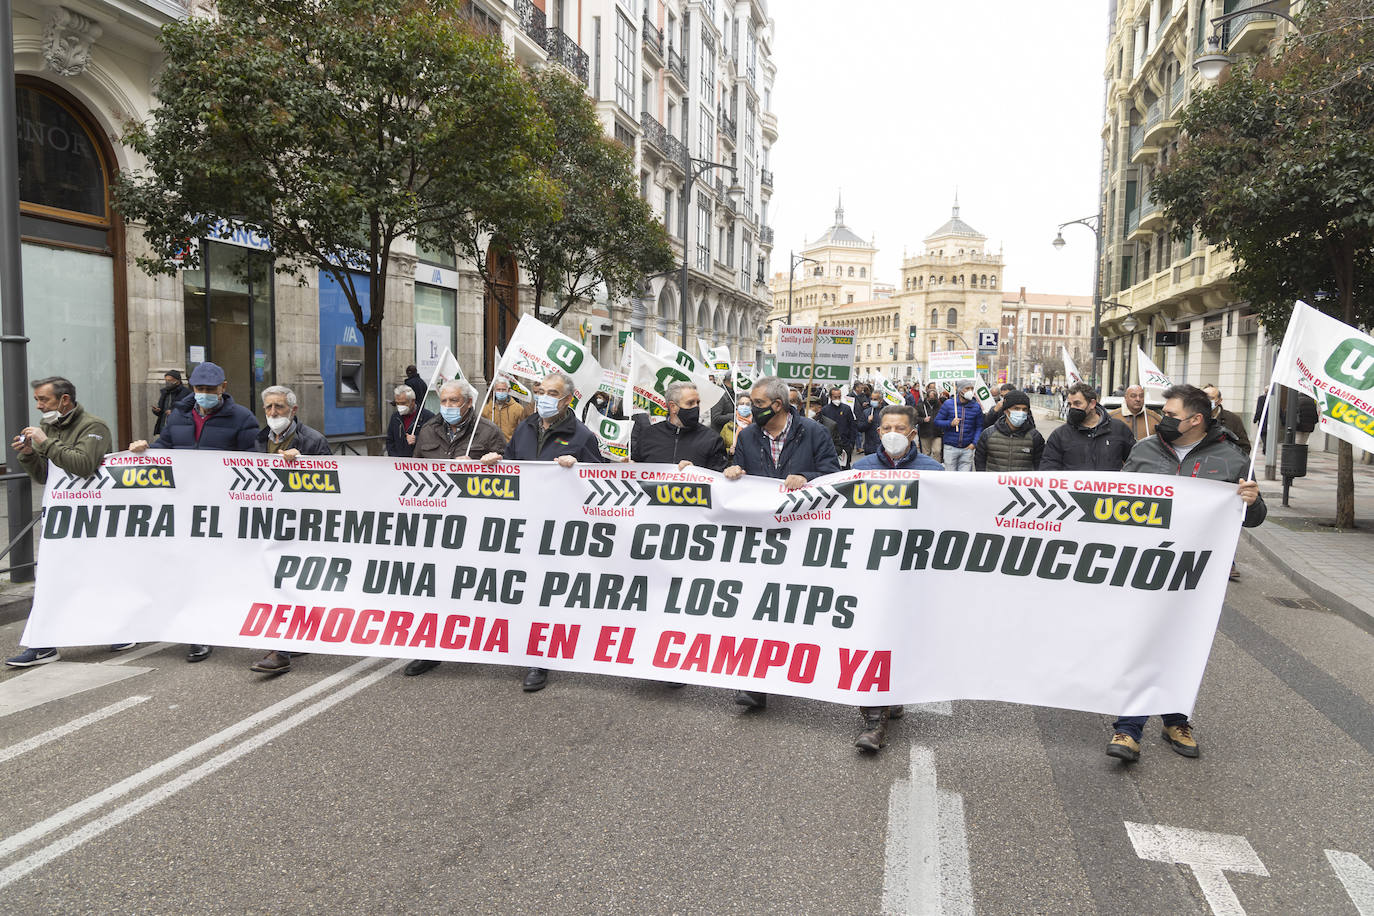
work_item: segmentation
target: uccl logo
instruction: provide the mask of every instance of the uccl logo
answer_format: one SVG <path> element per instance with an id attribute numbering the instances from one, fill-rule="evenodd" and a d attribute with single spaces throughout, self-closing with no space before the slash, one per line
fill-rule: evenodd
<path id="1" fill-rule="evenodd" d="M 1085 516 L 1082 521 L 1097 523 L 1159 528 L 1169 528 L 1171 523 L 1172 499 L 1164 498 L 1121 496 L 1099 496 L 1094 494 L 1074 493 L 1073 498 L 1084 510 Z"/>
<path id="2" fill-rule="evenodd" d="M 548 358 L 562 369 L 571 375 L 575 373 L 584 361 L 584 354 L 582 350 L 568 342 L 559 340 L 552 343 L 547 352 Z"/>
<path id="3" fill-rule="evenodd" d="M 1325 371 L 1328 376 L 1355 390 L 1363 391 L 1374 387 L 1374 345 L 1358 338 L 1350 338 L 1343 342 L 1332 354 L 1325 363 Z"/>
<path id="4" fill-rule="evenodd" d="M 111 477 L 115 488 L 175 488 L 172 467 L 127 467 L 116 471 L 107 468 L 106 473 Z"/>
<path id="5" fill-rule="evenodd" d="M 703 484 L 661 484 L 641 483 L 642 488 L 651 498 L 651 505 L 666 506 L 684 506 L 710 508 L 712 505 L 711 486 Z"/>
<path id="6" fill-rule="evenodd" d="M 273 473 L 278 477 L 286 492 L 336 494 L 340 492 L 339 471 L 301 471 L 285 469 L 273 469 Z"/>
<path id="7" fill-rule="evenodd" d="M 657 372 L 655 376 L 655 390 L 660 394 L 664 393 L 669 385 L 675 382 L 691 382 L 690 376 L 683 372 L 672 367 L 664 367 Z"/>
<path id="8" fill-rule="evenodd" d="M 620 427 L 618 422 L 610 420 L 602 419 L 600 426 L 600 434 L 601 438 L 610 442 L 614 442 L 620 438 Z"/>

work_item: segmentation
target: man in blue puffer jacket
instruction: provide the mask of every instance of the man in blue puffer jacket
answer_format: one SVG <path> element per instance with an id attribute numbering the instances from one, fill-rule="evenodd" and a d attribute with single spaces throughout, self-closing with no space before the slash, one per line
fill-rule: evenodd
<path id="1" fill-rule="evenodd" d="M 984 418 L 982 408 L 974 396 L 974 387 L 971 381 L 966 380 L 960 383 L 958 397 L 946 400 L 933 420 L 936 429 L 942 434 L 944 468 L 950 471 L 973 471 L 975 447 L 983 428 Z"/>
<path id="2" fill-rule="evenodd" d="M 195 366 L 189 380 L 194 393 L 177 404 L 167 416 L 161 434 L 151 446 L 146 440 L 135 441 L 128 446 L 131 452 L 140 453 L 149 448 L 158 448 L 251 451 L 255 450 L 259 429 L 256 418 L 251 410 L 235 403 L 225 390 L 227 386 L 223 369 L 210 361 Z M 187 662 L 199 662 L 211 655 L 212 647 L 203 643 L 188 646 Z"/>

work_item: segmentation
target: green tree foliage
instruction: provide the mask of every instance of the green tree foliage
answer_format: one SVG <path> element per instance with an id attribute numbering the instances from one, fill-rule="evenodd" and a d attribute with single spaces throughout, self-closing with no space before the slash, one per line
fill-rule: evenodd
<path id="1" fill-rule="evenodd" d="M 555 133 L 549 155 L 537 163 L 559 184 L 559 219 L 525 224 L 523 233 L 503 235 L 504 243 L 523 265 L 537 305 L 545 305 L 546 296 L 553 300 L 543 319 L 554 326 L 575 303 L 589 299 L 603 286 L 609 300 L 632 294 L 645 276 L 672 268 L 675 259 L 664 228 L 654 217 L 647 203 L 638 196 L 632 155 L 621 144 L 606 137 L 594 107 L 581 85 L 556 67 L 549 67 L 531 76 L 535 93 Z M 482 238 L 474 236 L 466 247 L 476 255 Z M 488 289 L 495 297 L 499 292 L 487 277 Z"/>
<path id="2" fill-rule="evenodd" d="M 1274 57 L 1236 64 L 1224 83 L 1196 95 L 1180 117 L 1185 139 L 1176 158 L 1158 175 L 1152 191 L 1181 237 L 1196 226 L 1203 236 L 1230 250 L 1238 264 L 1231 280 L 1237 295 L 1252 302 L 1271 336 L 1282 338 L 1295 299 L 1304 300 L 1352 326 L 1369 326 L 1374 320 L 1374 115 L 1374 0 L 1309 0 L 1299 21 L 1302 36 L 1291 38 Z M 1338 464 L 1337 525 L 1354 524 L 1352 451 L 1348 443 L 1341 443 Z"/>
<path id="3" fill-rule="evenodd" d="M 279 271 L 307 282 L 317 269 L 334 277 L 346 296 L 369 355 L 379 351 L 392 251 L 398 240 L 409 236 L 430 247 L 453 250 L 474 224 L 512 235 L 558 217 L 558 187 L 543 167 L 552 149 L 552 127 L 523 72 L 506 56 L 500 42 L 475 35 L 462 15 L 462 0 L 220 0 L 218 19 L 196 18 L 166 26 L 162 35 L 165 62 L 155 93 L 159 104 L 148 123 L 130 125 L 124 141 L 147 161 L 146 168 L 121 175 L 113 192 L 123 216 L 140 224 L 153 254 L 139 263 L 153 272 L 173 273 L 189 239 L 206 237 L 222 218 L 256 227 L 270 238 Z M 381 433 L 380 360 L 369 358 L 365 370 L 365 426 L 372 435 Z"/>

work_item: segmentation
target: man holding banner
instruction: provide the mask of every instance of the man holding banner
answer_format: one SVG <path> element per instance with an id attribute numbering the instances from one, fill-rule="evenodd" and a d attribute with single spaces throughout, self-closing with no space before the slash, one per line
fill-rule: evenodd
<path id="1" fill-rule="evenodd" d="M 1126 472 L 1160 474 L 1207 479 L 1237 484 L 1236 491 L 1247 506 L 1242 527 L 1256 527 L 1264 521 L 1268 511 L 1255 481 L 1244 479 L 1249 463 L 1249 455 L 1238 448 L 1231 433 L 1210 421 L 1211 407 L 1208 397 L 1202 390 L 1190 385 L 1176 385 L 1166 390 L 1164 410 L 1155 435 L 1137 444 L 1132 450 L 1122 470 Z M 1107 755 L 1128 762 L 1138 762 L 1143 728 L 1149 716 L 1118 717 L 1106 751 Z M 1188 717 L 1180 712 L 1161 715 L 1163 726 L 1162 738 L 1176 752 L 1185 757 L 1197 758 L 1200 754 Z"/>
<path id="2" fill-rule="evenodd" d="M 679 470 L 690 464 L 715 471 L 723 471 L 727 462 L 725 442 L 709 425 L 701 423 L 700 397 L 697 388 L 690 382 L 677 381 L 668 385 L 665 392 L 669 412 L 667 420 L 652 424 L 647 414 L 636 414 L 631 443 L 631 460 L 641 463 L 675 464 Z"/>
<path id="3" fill-rule="evenodd" d="M 736 444 L 734 464 L 724 470 L 727 480 L 738 480 L 746 474 L 783 479 L 787 491 L 805 487 L 808 481 L 840 470 L 837 455 L 830 436 L 819 423 L 802 415 L 789 401 L 789 386 L 780 378 L 773 376 L 760 378 L 750 390 L 753 422 L 740 433 Z M 767 693 L 739 690 L 734 701 L 749 708 L 765 708 L 767 701 Z"/>

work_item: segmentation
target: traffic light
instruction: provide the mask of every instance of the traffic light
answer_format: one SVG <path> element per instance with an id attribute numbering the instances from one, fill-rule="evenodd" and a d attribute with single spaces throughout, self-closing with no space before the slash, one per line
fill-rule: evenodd
<path id="1" fill-rule="evenodd" d="M 914 339 L 917 337 L 918 327 L 917 325 L 913 324 L 909 326 L 909 339 Z"/>

